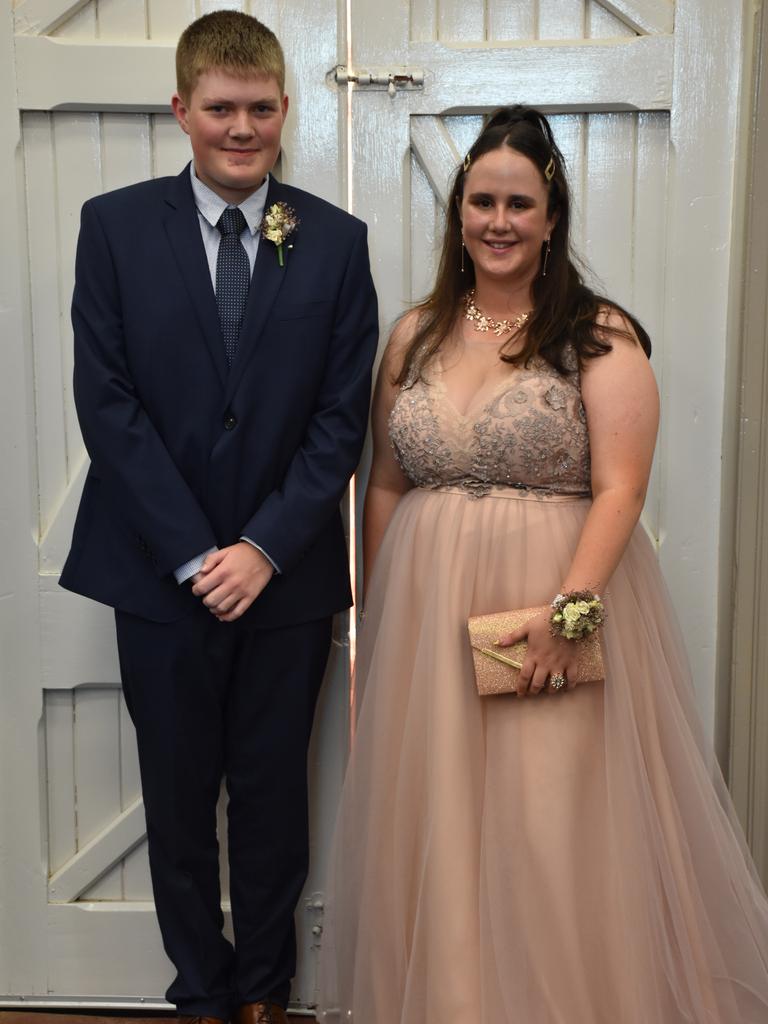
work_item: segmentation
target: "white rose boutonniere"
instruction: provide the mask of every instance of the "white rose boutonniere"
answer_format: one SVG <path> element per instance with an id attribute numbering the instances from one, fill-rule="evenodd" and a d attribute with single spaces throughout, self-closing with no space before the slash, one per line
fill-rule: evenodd
<path id="1" fill-rule="evenodd" d="M 296 231 L 300 222 L 295 210 L 283 202 L 276 202 L 269 207 L 264 216 L 261 227 L 261 233 L 264 238 L 276 245 L 277 249 L 279 266 L 283 267 L 285 262 L 283 251 L 283 247 L 287 239 Z"/>

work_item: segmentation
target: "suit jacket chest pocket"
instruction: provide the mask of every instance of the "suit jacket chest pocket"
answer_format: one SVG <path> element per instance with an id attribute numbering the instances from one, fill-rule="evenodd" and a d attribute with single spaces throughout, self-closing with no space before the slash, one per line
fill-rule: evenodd
<path id="1" fill-rule="evenodd" d="M 276 329 L 278 344 L 274 356 L 284 370 L 293 378 L 299 371 L 307 380 L 321 375 L 324 368 L 333 327 L 333 317 L 334 303 L 327 301 L 297 304 L 284 310 L 275 311 Z"/>
<path id="2" fill-rule="evenodd" d="M 317 300 L 313 301 L 288 303 L 281 307 L 275 308 L 272 315 L 280 323 L 291 323 L 298 320 L 324 321 L 329 322 L 332 316 L 334 306 L 334 302 L 330 300 Z"/>

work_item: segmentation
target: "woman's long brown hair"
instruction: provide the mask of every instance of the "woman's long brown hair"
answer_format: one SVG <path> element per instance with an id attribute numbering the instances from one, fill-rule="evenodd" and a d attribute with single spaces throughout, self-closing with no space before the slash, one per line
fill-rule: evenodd
<path id="1" fill-rule="evenodd" d="M 446 211 L 446 227 L 435 285 L 430 295 L 415 307 L 418 317 L 416 332 L 407 346 L 395 384 L 413 380 L 431 360 L 456 323 L 466 292 L 475 285 L 474 264 L 466 252 L 464 272 L 460 269 L 462 244 L 460 207 L 468 169 L 480 156 L 506 145 L 533 161 L 548 189 L 548 216 L 557 218 L 551 235 L 546 277 L 539 273 L 533 284 L 534 310 L 525 328 L 523 348 L 516 354 L 501 352 L 500 359 L 516 365 L 527 365 L 534 356 L 542 357 L 561 373 L 568 372 L 564 356 L 566 345 L 572 345 L 580 362 L 611 352 L 610 335 L 632 338 L 631 331 L 597 322 L 601 309 L 614 309 L 631 326 L 648 356 L 652 348 L 647 332 L 633 316 L 616 303 L 595 293 L 584 283 L 570 246 L 570 195 L 563 158 L 546 117 L 534 109 L 520 105 L 501 108 L 490 115 L 462 165 L 456 171 Z M 555 169 L 548 184 L 545 170 L 552 160 Z"/>

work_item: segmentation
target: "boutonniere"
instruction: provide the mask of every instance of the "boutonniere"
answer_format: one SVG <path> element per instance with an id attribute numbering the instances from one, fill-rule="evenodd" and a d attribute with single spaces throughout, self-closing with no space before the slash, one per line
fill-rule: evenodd
<path id="1" fill-rule="evenodd" d="M 276 245 L 277 249 L 279 266 L 284 267 L 283 245 L 298 227 L 300 222 L 295 210 L 283 202 L 275 202 L 265 213 L 261 227 L 262 236 Z"/>

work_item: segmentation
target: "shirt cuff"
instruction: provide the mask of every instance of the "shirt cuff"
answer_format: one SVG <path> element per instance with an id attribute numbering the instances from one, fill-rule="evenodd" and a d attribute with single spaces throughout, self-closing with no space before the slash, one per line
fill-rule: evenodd
<path id="1" fill-rule="evenodd" d="M 270 563 L 273 567 L 276 574 L 281 574 L 281 571 L 279 567 L 265 550 L 258 544 L 246 536 L 241 536 L 239 540 L 245 541 L 262 553 L 264 556 Z"/>
<path id="2" fill-rule="evenodd" d="M 188 580 L 198 572 L 199 572 L 207 556 L 212 552 L 218 550 L 216 547 L 212 547 L 191 559 L 186 562 L 174 571 L 174 575 L 178 584 L 182 584 Z"/>

